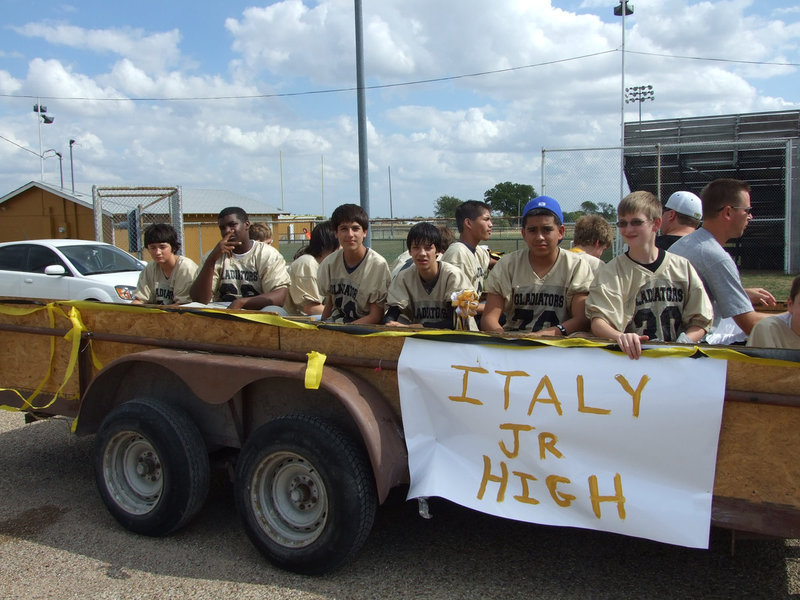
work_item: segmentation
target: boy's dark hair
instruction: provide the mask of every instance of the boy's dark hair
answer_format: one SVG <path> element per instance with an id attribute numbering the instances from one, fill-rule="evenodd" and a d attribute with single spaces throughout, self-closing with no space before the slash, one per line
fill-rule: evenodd
<path id="1" fill-rule="evenodd" d="M 491 207 L 487 203 L 474 200 L 469 200 L 464 202 L 456 208 L 455 215 L 457 229 L 460 233 L 463 232 L 464 226 L 464 221 L 467 219 L 474 220 L 480 217 L 485 212 L 491 212 Z"/>
<path id="2" fill-rule="evenodd" d="M 249 221 L 249 217 L 246 211 L 239 207 L 228 207 L 219 212 L 218 220 L 223 218 L 234 213 L 242 222 Z"/>
<path id="3" fill-rule="evenodd" d="M 738 203 L 738 196 L 741 191 L 750 192 L 751 188 L 747 182 L 735 179 L 721 178 L 713 181 L 706 185 L 700 195 L 702 203 L 704 220 L 713 219 L 725 206 Z"/>
<path id="4" fill-rule="evenodd" d="M 147 227 L 144 233 L 144 243 L 145 247 L 151 244 L 169 243 L 173 253 L 177 253 L 181 247 L 176 230 L 171 225 L 162 223 L 156 223 Z"/>
<path id="5" fill-rule="evenodd" d="M 356 222 L 366 231 L 369 225 L 369 219 L 367 214 L 360 205 L 352 204 L 342 204 L 333 211 L 330 221 L 335 231 L 342 224 Z"/>
<path id="6" fill-rule="evenodd" d="M 312 229 L 308 246 L 307 245 L 303 254 L 309 254 L 318 259 L 325 251 L 332 252 L 339 248 L 339 242 L 336 236 L 336 232 L 331 221 L 325 221 L 318 224 Z"/>
<path id="7" fill-rule="evenodd" d="M 527 226 L 527 221 L 529 217 L 540 216 L 548 216 L 553 217 L 554 224 L 559 227 L 563 224 L 557 215 L 552 211 L 546 208 L 535 208 L 525 213 L 523 220 L 523 228 Z"/>
<path id="8" fill-rule="evenodd" d="M 596 242 L 600 242 L 600 246 L 608 247 L 613 243 L 614 235 L 614 230 L 610 223 L 601 215 L 594 214 L 592 215 L 583 215 L 577 221 L 574 228 L 573 241 L 573 246 L 594 246 Z"/>
<path id="9" fill-rule="evenodd" d="M 798 294 L 800 294 L 800 275 L 798 275 L 793 279 L 790 291 L 789 296 L 793 303 L 798 301 Z"/>
<path id="10" fill-rule="evenodd" d="M 437 252 L 441 252 L 442 238 L 441 233 L 437 227 L 430 223 L 426 222 L 420 222 L 411 227 L 408 233 L 406 243 L 409 250 L 413 244 L 431 244 L 435 246 Z"/>

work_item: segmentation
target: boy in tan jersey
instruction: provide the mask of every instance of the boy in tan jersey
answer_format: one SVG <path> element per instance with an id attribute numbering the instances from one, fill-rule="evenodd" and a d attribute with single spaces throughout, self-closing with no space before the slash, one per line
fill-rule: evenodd
<path id="1" fill-rule="evenodd" d="M 382 322 L 387 292 L 390 281 L 390 274 L 386 260 L 375 251 L 363 245 L 368 227 L 368 217 L 360 206 L 353 204 L 344 204 L 336 208 L 330 218 L 341 248 L 324 259 L 319 268 L 319 286 L 325 298 L 322 320 L 348 323 L 369 324 L 378 324 Z"/>
<path id="2" fill-rule="evenodd" d="M 628 245 L 629 250 L 601 267 L 591 288 L 586 305 L 586 314 L 591 320 L 591 331 L 595 336 L 613 339 L 633 359 L 641 357 L 641 341 L 652 340 L 686 342 L 698 342 L 705 334 L 713 320 L 713 311 L 701 279 L 687 259 L 658 248 L 654 243 L 661 224 L 661 204 L 651 192 L 637 191 L 623 198 L 618 207 L 620 234 Z"/>
<path id="3" fill-rule="evenodd" d="M 178 255 L 180 245 L 176 231 L 171 225 L 161 223 L 151 225 L 145 230 L 144 239 L 145 245 L 153 260 L 141 272 L 132 304 L 152 304 L 167 305 L 186 304 L 192 302 L 189 291 L 198 270 L 197 264 L 187 257 Z"/>
<path id="4" fill-rule="evenodd" d="M 218 218 L 220 231 L 223 237 L 206 258 L 191 288 L 191 297 L 196 302 L 207 304 L 211 302 L 229 302 L 228 308 L 260 310 L 268 306 L 282 307 L 290 281 L 285 262 L 281 254 L 270 245 L 252 240 L 249 236 L 250 221 L 247 213 L 239 207 L 229 207 L 221 211 Z"/>
<path id="5" fill-rule="evenodd" d="M 450 264 L 437 261 L 437 254 L 442 244 L 441 232 L 431 223 L 418 223 L 410 229 L 407 238 L 407 246 L 413 261 L 412 266 L 399 272 L 389 287 L 387 302 L 388 307 L 383 323 L 393 326 L 418 326 L 449 329 L 455 329 L 454 311 L 451 299 L 452 294 L 468 290 L 473 291 L 472 284 L 461 270 Z"/>
<path id="6" fill-rule="evenodd" d="M 580 258 L 588 262 L 594 275 L 603 263 L 602 256 L 605 250 L 610 247 L 613 242 L 614 234 L 613 228 L 603 216 L 596 214 L 581 216 L 576 222 L 573 235 L 573 245 L 570 251 L 577 254 Z"/>
<path id="7" fill-rule="evenodd" d="M 442 256 L 442 261 L 452 264 L 462 270 L 472 283 L 473 288 L 480 297 L 484 290 L 485 278 L 489 270 L 491 260 L 488 250 L 480 245 L 491 237 L 492 225 L 490 208 L 487 203 L 471 200 L 463 203 L 456 210 L 456 222 L 459 233 L 459 240 L 451 244 Z M 478 308 L 479 315 L 483 310 L 482 303 Z"/>
<path id="8" fill-rule="evenodd" d="M 593 277 L 589 265 L 572 252 L 561 250 L 558 246 L 564 234 L 562 211 L 557 201 L 547 196 L 540 196 L 530 201 L 524 208 L 522 234 L 526 247 L 502 257 L 490 273 L 486 283 L 487 300 L 480 326 L 483 331 L 526 331 L 544 335 L 564 336 L 589 328 L 584 312 L 584 303 Z M 506 317 L 505 328 L 500 325 L 501 313 Z"/>

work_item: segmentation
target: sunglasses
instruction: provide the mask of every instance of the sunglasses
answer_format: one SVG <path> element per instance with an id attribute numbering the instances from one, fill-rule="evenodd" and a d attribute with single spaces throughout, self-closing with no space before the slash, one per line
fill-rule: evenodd
<path id="1" fill-rule="evenodd" d="M 730 208 L 743 210 L 748 215 L 752 214 L 752 207 L 740 207 L 736 206 L 728 205 Z"/>
<path id="2" fill-rule="evenodd" d="M 624 228 L 629 225 L 633 227 L 639 227 L 650 221 L 648 220 L 637 219 L 633 219 L 629 221 L 623 220 L 619 220 L 615 225 L 620 228 Z"/>

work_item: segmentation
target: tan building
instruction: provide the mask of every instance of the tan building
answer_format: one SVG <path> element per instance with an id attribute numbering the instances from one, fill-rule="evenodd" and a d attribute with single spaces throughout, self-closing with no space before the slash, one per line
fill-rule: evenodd
<path id="1" fill-rule="evenodd" d="M 39 181 L 32 181 L 0 198 L 0 241 L 12 241 L 49 238 L 95 239 L 93 199 L 91 193 L 74 192 Z M 273 245 L 278 247 L 281 241 L 300 240 L 304 226 L 310 231 L 313 227 L 314 217 L 286 220 L 289 214 L 275 207 L 226 190 L 181 188 L 182 209 L 184 228 L 183 253 L 197 262 L 218 243 L 220 236 L 217 221 L 219 211 L 230 206 L 239 206 L 249 213 L 251 222 L 265 222 L 273 229 Z M 103 203 L 103 231 L 112 233 L 104 241 L 110 242 L 127 251 L 129 246 L 125 213 L 131 209 L 118 203 Z M 162 214 L 156 209 L 145 209 L 142 218 L 142 229 L 152 222 L 169 222 L 168 214 Z M 144 252 L 143 259 L 150 259 Z"/>

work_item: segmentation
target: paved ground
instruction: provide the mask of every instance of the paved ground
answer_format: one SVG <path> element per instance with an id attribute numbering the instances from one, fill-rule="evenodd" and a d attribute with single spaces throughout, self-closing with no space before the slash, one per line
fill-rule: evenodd
<path id="1" fill-rule="evenodd" d="M 800 595 L 800 541 L 736 540 L 736 555 L 730 556 L 731 534 L 714 530 L 710 551 L 692 550 L 608 534 L 561 528 L 540 527 L 485 516 L 442 501 L 432 501 L 433 520 L 427 522 L 416 515 L 416 504 L 396 500 L 380 509 L 373 532 L 356 560 L 334 574 L 321 578 L 302 577 L 279 570 L 266 563 L 247 540 L 233 507 L 230 487 L 222 473 L 214 479 L 209 499 L 198 518 L 185 529 L 166 539 L 140 537 L 123 530 L 106 512 L 95 489 L 91 466 L 92 438 L 72 437 L 66 420 L 52 420 L 25 426 L 21 414 L 0 412 L 0 598 L 148 598 L 238 598 L 325 599 L 368 598 L 466 598 L 784 598 Z"/>

